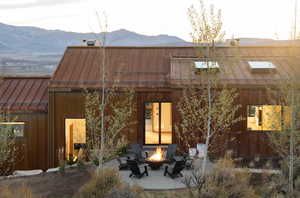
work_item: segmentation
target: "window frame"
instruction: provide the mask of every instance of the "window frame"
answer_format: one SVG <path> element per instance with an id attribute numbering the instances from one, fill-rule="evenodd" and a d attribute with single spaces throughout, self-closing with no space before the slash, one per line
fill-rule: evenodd
<path id="1" fill-rule="evenodd" d="M 14 123 L 22 123 L 23 127 L 23 135 L 21 136 L 16 136 L 14 132 L 13 135 L 14 133 L 14 138 L 18 139 L 22 139 L 26 138 L 26 130 L 27 122 L 25 121 L 21 121 L 17 120 L 19 121 L 8 121 L 0 122 L 0 126 L 3 125 L 22 125 L 20 124 L 11 124 Z"/>
<path id="2" fill-rule="evenodd" d="M 173 108 L 174 102 L 173 102 L 170 100 L 146 100 L 142 103 L 143 107 L 143 117 L 142 115 L 143 123 L 142 121 L 143 125 L 142 129 L 143 145 L 146 146 L 166 146 L 170 144 L 161 144 L 161 103 L 171 103 L 172 105 L 172 112 L 171 116 L 172 122 L 172 145 L 174 142 L 174 127 Z M 159 144 L 146 144 L 145 123 L 146 108 L 145 107 L 146 103 L 159 103 L 159 137 Z"/>

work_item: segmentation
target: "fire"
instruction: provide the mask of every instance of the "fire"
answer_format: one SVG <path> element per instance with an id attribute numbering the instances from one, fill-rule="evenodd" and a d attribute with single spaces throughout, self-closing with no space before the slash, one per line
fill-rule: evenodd
<path id="1" fill-rule="evenodd" d="M 150 155 L 149 160 L 154 161 L 159 161 L 163 160 L 163 152 L 161 148 L 159 147 L 157 147 L 155 152 L 151 157 Z"/>

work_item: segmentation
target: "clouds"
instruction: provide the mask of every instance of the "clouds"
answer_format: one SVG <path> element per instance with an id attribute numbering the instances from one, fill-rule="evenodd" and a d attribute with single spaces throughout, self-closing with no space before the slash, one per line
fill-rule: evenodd
<path id="1" fill-rule="evenodd" d="M 52 6 L 57 5 L 71 3 L 76 3 L 85 1 L 83 0 L 9 0 L 9 2 L 0 2 L 0 10 L 7 10 L 21 8 L 29 8 L 41 6 Z"/>

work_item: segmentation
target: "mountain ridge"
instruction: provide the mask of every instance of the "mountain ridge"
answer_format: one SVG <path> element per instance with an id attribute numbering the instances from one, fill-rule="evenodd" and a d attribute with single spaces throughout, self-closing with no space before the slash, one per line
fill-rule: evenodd
<path id="1" fill-rule="evenodd" d="M 3 53 L 55 53 L 63 53 L 66 47 L 72 45 L 81 45 L 83 40 L 94 40 L 102 37 L 103 33 L 84 33 L 70 32 L 59 30 L 48 30 L 41 28 L 37 27 L 23 26 L 16 26 L 0 23 L 0 52 Z M 150 46 L 158 45 L 156 46 L 169 45 L 167 46 L 187 45 L 188 43 L 179 37 L 162 34 L 154 36 L 147 36 L 123 29 L 119 29 L 119 30 L 108 32 L 106 36 L 107 38 L 107 46 Z"/>

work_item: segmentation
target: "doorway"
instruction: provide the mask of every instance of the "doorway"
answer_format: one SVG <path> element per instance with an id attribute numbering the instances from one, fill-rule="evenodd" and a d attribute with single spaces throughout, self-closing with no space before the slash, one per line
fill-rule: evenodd
<path id="1" fill-rule="evenodd" d="M 72 161 L 76 161 L 78 158 L 79 153 L 81 149 L 83 149 L 82 150 L 86 148 L 86 120 L 84 119 L 65 119 L 65 156 L 67 160 Z"/>
<path id="2" fill-rule="evenodd" d="M 147 144 L 171 144 L 172 142 L 172 103 L 168 102 L 146 102 L 144 108 L 144 138 L 145 136 L 144 143 Z"/>

